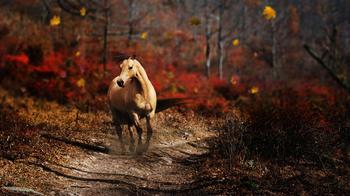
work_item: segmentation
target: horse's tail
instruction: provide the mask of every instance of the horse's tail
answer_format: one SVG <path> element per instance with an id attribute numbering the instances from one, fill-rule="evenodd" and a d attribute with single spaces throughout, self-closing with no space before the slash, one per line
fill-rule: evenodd
<path id="1" fill-rule="evenodd" d="M 194 99 L 192 98 L 164 98 L 162 99 L 158 99 L 157 102 L 156 113 L 157 113 L 172 107 L 181 105 L 188 104 L 191 99 Z"/>

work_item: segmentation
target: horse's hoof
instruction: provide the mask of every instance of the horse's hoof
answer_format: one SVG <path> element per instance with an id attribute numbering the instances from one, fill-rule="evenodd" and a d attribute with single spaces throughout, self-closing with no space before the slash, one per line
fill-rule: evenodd
<path id="1" fill-rule="evenodd" d="M 141 144 L 137 146 L 136 153 L 138 154 L 142 154 L 148 150 L 149 145 L 147 144 Z"/>
<path id="2" fill-rule="evenodd" d="M 121 150 L 121 154 L 123 155 L 127 154 L 126 153 L 125 147 L 122 147 Z"/>
<path id="3" fill-rule="evenodd" d="M 138 145 L 136 149 L 136 154 L 140 155 L 144 153 L 145 151 L 143 145 Z"/>
<path id="4" fill-rule="evenodd" d="M 135 146 L 134 145 L 130 145 L 129 148 L 129 150 L 131 153 L 135 151 Z"/>

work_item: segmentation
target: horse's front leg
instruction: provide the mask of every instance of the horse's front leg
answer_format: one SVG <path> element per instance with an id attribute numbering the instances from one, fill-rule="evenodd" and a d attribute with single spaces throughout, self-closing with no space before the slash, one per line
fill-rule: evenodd
<path id="1" fill-rule="evenodd" d="M 115 124 L 115 128 L 120 141 L 121 149 L 121 153 L 124 154 L 125 152 L 125 146 L 122 133 L 123 131 L 123 130 L 120 124 Z"/>
<path id="2" fill-rule="evenodd" d="M 125 149 L 122 133 L 123 129 L 122 129 L 120 121 L 115 111 L 112 110 L 112 114 L 113 122 L 114 125 L 118 136 L 120 141 L 121 149 L 122 153 L 126 152 L 125 151 Z"/>
<path id="3" fill-rule="evenodd" d="M 138 117 L 137 113 L 133 113 L 132 116 L 133 122 L 135 127 L 137 131 L 138 137 L 138 145 L 136 151 L 139 155 L 140 154 L 143 152 L 142 143 L 142 129 L 140 124 L 139 115 Z"/>

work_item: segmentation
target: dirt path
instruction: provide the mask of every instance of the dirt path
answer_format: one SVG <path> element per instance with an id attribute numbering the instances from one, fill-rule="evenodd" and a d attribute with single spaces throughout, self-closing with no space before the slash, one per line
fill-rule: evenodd
<path id="1" fill-rule="evenodd" d="M 10 99 L 6 98 L 5 103 L 17 110 L 19 117 L 26 121 L 30 127 L 40 127 L 40 131 L 32 136 L 31 148 L 35 149 L 22 159 L 8 160 L 0 160 L 0 165 L 3 169 L 0 174 L 1 180 L 6 181 L 2 186 L 2 191 L 9 193 L 14 192 L 4 187 L 25 187 L 46 195 L 109 195 L 140 194 L 144 195 L 153 194 L 178 194 L 203 193 L 203 188 L 212 183 L 202 177 L 199 168 L 200 161 L 205 158 L 208 148 L 208 140 L 215 136 L 213 131 L 208 128 L 208 123 L 192 114 L 183 115 L 172 110 L 161 113 L 157 116 L 155 130 L 149 150 L 141 156 L 133 153 L 122 154 L 119 149 L 119 143 L 110 122 L 109 114 L 104 112 L 94 113 L 79 113 L 75 108 L 69 108 L 53 103 L 39 102 L 29 98 L 22 100 Z M 127 134 L 124 134 L 126 141 L 128 141 Z"/>
<path id="2" fill-rule="evenodd" d="M 81 151 L 73 156 L 67 153 L 65 164 L 60 164 L 44 163 L 40 166 L 45 170 L 54 173 L 62 177 L 61 183 L 65 185 L 57 191 L 64 194 L 73 193 L 87 195 L 121 193 L 133 193 L 137 192 L 142 193 L 185 193 L 185 191 L 200 191 L 205 184 L 198 179 L 196 167 L 197 161 L 208 151 L 205 140 L 214 135 L 209 132 L 196 128 L 188 130 L 157 126 L 155 135 L 159 137 L 153 141 L 152 145 L 148 151 L 142 155 L 136 155 L 132 153 L 126 155 L 122 155 L 118 148 L 119 144 L 114 135 L 108 135 L 102 134 L 94 138 L 89 139 L 105 145 L 109 148 L 114 148 L 109 153 L 95 152 L 88 150 Z M 167 140 L 161 140 L 166 137 L 170 138 Z M 64 183 L 67 179 L 70 183 Z"/>

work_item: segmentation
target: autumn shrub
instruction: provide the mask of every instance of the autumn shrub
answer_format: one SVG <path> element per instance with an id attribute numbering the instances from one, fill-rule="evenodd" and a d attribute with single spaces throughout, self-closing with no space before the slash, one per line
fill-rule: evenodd
<path id="1" fill-rule="evenodd" d="M 223 157 L 231 161 L 235 161 L 243 159 L 253 159 L 259 157 L 265 159 L 284 162 L 289 161 L 296 161 L 304 159 L 321 164 L 329 157 L 334 156 L 340 148 L 350 144 L 342 138 L 350 138 L 345 129 L 346 125 L 340 123 L 345 122 L 349 117 L 349 113 L 345 111 L 349 109 L 348 101 L 342 100 L 340 93 L 329 87 L 309 84 L 306 83 L 305 86 L 296 86 L 290 87 L 283 85 L 277 85 L 278 87 L 255 94 L 250 97 L 251 101 L 246 104 L 240 105 L 240 110 L 244 111 L 247 115 L 246 119 L 242 120 L 238 120 L 234 118 L 228 118 L 221 129 L 218 145 L 219 144 Z"/>
<path id="2" fill-rule="evenodd" d="M 9 27 L 5 24 L 0 24 L 0 40 L 6 36 L 9 32 L 10 31 Z"/>
<path id="3" fill-rule="evenodd" d="M 288 92 L 288 94 L 292 94 L 293 98 L 288 96 L 286 97 L 282 97 L 256 98 L 255 102 L 247 111 L 250 117 L 249 121 L 250 125 L 249 132 L 246 139 L 251 155 L 256 155 L 271 159 L 284 160 L 289 158 L 298 159 L 306 155 L 312 155 L 315 150 L 317 150 L 317 139 L 314 130 L 310 129 L 313 125 L 310 111 L 307 105 L 300 106 L 296 103 L 298 99 L 295 94 Z"/>
<path id="4" fill-rule="evenodd" d="M 45 56 L 42 63 L 38 65 L 31 64 L 31 60 L 25 53 L 16 55 L 5 55 L 3 65 L 0 67 L 2 71 L 6 71 L 6 75 L 2 76 L 8 80 L 9 80 L 7 88 L 10 88 L 11 90 L 22 89 L 29 94 L 44 98 L 57 100 L 61 102 L 74 101 L 80 101 L 81 97 L 85 95 L 87 91 L 85 87 L 85 81 L 84 77 L 91 77 L 89 76 L 95 69 L 89 70 L 85 72 L 78 61 L 70 60 L 69 58 L 58 53 L 49 54 Z M 101 82 L 101 80 L 97 80 L 97 84 Z M 92 85 L 88 87 L 93 87 L 96 85 Z"/>
<path id="5" fill-rule="evenodd" d="M 225 122 L 223 126 L 220 130 L 216 148 L 221 156 L 227 161 L 229 169 L 231 170 L 235 164 L 245 159 L 246 154 L 248 149 L 247 144 L 245 140 L 248 129 L 247 124 L 235 117 L 228 117 Z"/>
<path id="6" fill-rule="evenodd" d="M 31 45 L 27 47 L 25 51 L 28 57 L 29 61 L 30 64 L 35 65 L 39 65 L 43 63 L 44 53 L 43 55 L 43 50 L 41 45 Z"/>

